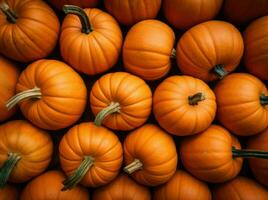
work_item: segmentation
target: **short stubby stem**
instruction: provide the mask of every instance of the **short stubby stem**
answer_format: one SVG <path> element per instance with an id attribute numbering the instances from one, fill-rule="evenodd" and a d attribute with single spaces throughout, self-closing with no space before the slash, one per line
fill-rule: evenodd
<path id="1" fill-rule="evenodd" d="M 263 94 L 263 95 L 260 96 L 260 101 L 262 105 L 268 105 L 268 96 L 267 96 Z"/>
<path id="2" fill-rule="evenodd" d="M 214 68 L 214 73 L 221 79 L 225 77 L 228 73 L 224 68 L 224 66 L 220 64 L 218 66 L 217 64 Z"/>
<path id="3" fill-rule="evenodd" d="M 129 174 L 131 174 L 136 171 L 142 169 L 143 165 L 141 161 L 139 159 L 135 159 L 133 162 L 125 167 L 124 166 L 124 171 Z"/>
<path id="4" fill-rule="evenodd" d="M 0 10 L 6 15 L 7 19 L 10 23 L 16 23 L 16 22 L 18 18 L 18 17 L 15 12 L 10 9 L 7 3 L 1 3 L 0 6 Z"/>
<path id="5" fill-rule="evenodd" d="M 198 93 L 197 93 L 193 95 L 188 97 L 188 101 L 190 105 L 198 105 L 199 102 L 205 100 L 206 98 L 204 94 L 200 92 Z"/>
<path id="6" fill-rule="evenodd" d="M 257 158 L 268 159 L 268 151 L 257 150 L 243 149 L 237 149 L 234 147 L 232 147 L 232 154 L 234 158 L 238 157 L 251 158 Z"/>
<path id="7" fill-rule="evenodd" d="M 173 48 L 170 56 L 172 59 L 176 59 L 176 50 L 177 49 Z"/>
<path id="8" fill-rule="evenodd" d="M 97 126 L 101 126 L 101 125 L 103 121 L 107 116 L 111 114 L 120 112 L 120 104 L 116 102 L 117 103 L 113 102 L 111 104 L 99 112 L 96 117 L 94 121 L 94 124 Z"/>

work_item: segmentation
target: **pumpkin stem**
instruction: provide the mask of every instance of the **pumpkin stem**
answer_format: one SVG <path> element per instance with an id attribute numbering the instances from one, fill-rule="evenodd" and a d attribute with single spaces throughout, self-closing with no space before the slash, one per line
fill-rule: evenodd
<path id="1" fill-rule="evenodd" d="M 188 98 L 189 104 L 192 105 L 198 105 L 198 102 L 202 101 L 206 99 L 205 95 L 203 93 L 199 92 L 199 93 L 194 94 L 196 95 L 190 96 Z"/>
<path id="2" fill-rule="evenodd" d="M 15 12 L 10 9 L 7 3 L 1 3 L 0 6 L 1 11 L 6 15 L 7 19 L 10 23 L 16 23 L 18 17 Z"/>
<path id="3" fill-rule="evenodd" d="M 171 54 L 171 56 L 170 56 L 172 59 L 176 59 L 176 50 L 177 49 L 173 48 Z"/>
<path id="4" fill-rule="evenodd" d="M 228 73 L 224 68 L 225 67 L 221 64 L 217 65 L 214 67 L 214 73 L 221 79 L 225 77 Z"/>
<path id="5" fill-rule="evenodd" d="M 78 16 L 82 25 L 82 33 L 88 34 L 93 31 L 93 30 L 90 23 L 89 18 L 86 13 L 83 9 L 77 6 L 71 5 L 64 5 L 63 8 L 64 13 L 67 14 L 73 14 Z"/>
<path id="6" fill-rule="evenodd" d="M 233 157 L 237 157 L 254 158 L 259 158 L 268 159 L 268 151 L 254 150 L 243 149 L 241 150 L 242 149 L 237 149 L 234 147 L 232 147 L 232 153 Z"/>
<path id="7" fill-rule="evenodd" d="M 133 162 L 125 167 L 124 166 L 124 171 L 129 174 L 131 174 L 136 171 L 142 169 L 143 165 L 141 161 L 139 159 L 135 159 Z"/>
<path id="8" fill-rule="evenodd" d="M 85 156 L 84 159 L 80 165 L 75 171 L 73 174 L 63 181 L 63 183 L 64 187 L 60 190 L 65 191 L 71 189 L 77 185 L 83 178 L 90 168 L 91 168 L 94 163 L 94 158 L 93 158 L 90 156 Z"/>
<path id="9" fill-rule="evenodd" d="M 112 102 L 109 106 L 100 111 L 97 115 L 94 121 L 94 124 L 97 126 L 101 126 L 103 120 L 109 115 L 115 113 L 120 112 L 120 104 L 116 102 L 117 103 Z"/>
<path id="10" fill-rule="evenodd" d="M 18 162 L 21 158 L 22 157 L 15 153 L 9 153 L 8 156 L 8 158 L 4 163 L 0 170 L 0 188 L 5 186 L 6 182 L 7 182 L 12 171 Z"/>
<path id="11" fill-rule="evenodd" d="M 35 98 L 40 99 L 42 95 L 41 92 L 40 88 L 36 87 L 35 87 L 32 89 L 26 90 L 19 93 L 9 99 L 6 103 L 6 107 L 8 110 L 12 109 L 15 105 L 22 101 L 23 101 L 27 99 Z"/>
<path id="12" fill-rule="evenodd" d="M 261 104 L 264 105 L 268 105 L 268 96 L 265 96 L 263 93 L 260 97 Z"/>

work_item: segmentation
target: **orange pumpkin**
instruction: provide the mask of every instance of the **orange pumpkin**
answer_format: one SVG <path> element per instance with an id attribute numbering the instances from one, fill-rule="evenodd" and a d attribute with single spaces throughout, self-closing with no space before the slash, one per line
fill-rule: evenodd
<path id="1" fill-rule="evenodd" d="M 119 25 L 113 17 L 106 13 L 98 9 L 82 9 L 76 6 L 67 5 L 62 8 L 67 15 L 64 20 L 61 28 L 60 45 L 60 49 L 63 59 L 78 71 L 91 75 L 102 73 L 113 67 L 116 63 L 121 52 L 122 40 L 122 34 Z"/>
<path id="2" fill-rule="evenodd" d="M 169 72 L 171 65 L 171 57 L 174 57 L 174 52 L 173 48 L 175 40 L 175 36 L 173 30 L 167 25 L 160 21 L 156 20 L 144 20 L 134 25 L 128 32 L 124 42 L 123 49 L 123 62 L 126 70 L 133 74 L 137 75 L 146 80 L 155 80 L 160 78 L 164 76 Z"/>
<path id="3" fill-rule="evenodd" d="M 136 200 L 151 200 L 151 197 L 149 189 L 145 187 L 138 184 L 130 178 L 128 176 L 121 174 L 114 180 L 109 184 L 105 186 L 99 188 L 94 191 L 92 199 L 95 200 L 123 200 L 127 199 Z"/>
<path id="4" fill-rule="evenodd" d="M 51 4 L 57 8 L 57 9 L 62 10 L 63 6 L 66 5 L 74 5 L 84 8 L 89 8 L 96 7 L 98 3 L 98 0 L 50 0 Z"/>
<path id="5" fill-rule="evenodd" d="M 268 125 L 268 92 L 266 87 L 260 80 L 253 76 L 249 74 L 243 73 L 235 73 L 225 78 L 217 84 L 214 90 L 216 96 L 217 102 L 217 117 L 224 126 L 235 134 L 243 136 L 247 136 L 256 134 L 264 130 Z"/>
<path id="6" fill-rule="evenodd" d="M 176 147 L 174 142 L 171 136 L 164 132 L 159 128 L 155 125 L 150 124 L 146 124 L 132 132 L 127 136 L 124 142 L 124 158 L 126 166 L 124 167 L 124 171 L 132 176 L 138 183 L 143 184 L 149 186 L 154 186 L 162 184 L 168 181 L 172 177 L 176 170 L 178 157 L 177 156 Z"/>
<path id="7" fill-rule="evenodd" d="M 4 124 L 0 125 L 0 136 L 1 140 L 0 145 L 0 187 L 4 186 L 8 180 L 9 181 L 15 183 L 19 183 L 27 181 L 36 176 L 42 173 L 47 167 L 51 159 L 53 150 L 53 144 L 51 139 L 49 135 L 44 131 L 33 126 L 29 123 L 20 119 L 15 121 L 10 121 Z"/>
<path id="8" fill-rule="evenodd" d="M 138 127 L 145 123 L 149 116 L 151 112 L 152 98 L 152 94 L 149 86 L 141 79 L 135 76 L 125 72 L 116 72 L 114 73 L 110 73 L 103 76 L 100 79 L 96 81 L 92 88 L 90 95 L 90 100 L 91 108 L 95 116 L 95 124 L 99 126 L 102 122 L 106 126 L 112 129 L 119 130 L 130 130 Z"/>
<path id="9" fill-rule="evenodd" d="M 153 101 L 153 108 L 154 114 L 160 126 L 170 133 L 179 136 L 192 135 L 203 131 L 208 128 L 214 119 L 216 112 L 216 103 L 215 96 L 213 92 L 206 83 L 198 79 L 188 76 L 171 76 L 162 82 L 157 88 L 154 94 Z"/>
<path id="10" fill-rule="evenodd" d="M 154 190 L 153 200 L 210 200 L 212 199 L 211 194 L 209 188 L 206 183 L 203 182 L 193 177 L 189 174 L 183 171 L 179 170 L 178 170 L 172 178 L 166 183 L 158 187 Z"/>
<path id="11" fill-rule="evenodd" d="M 19 76 L 19 71 L 14 63 L 1 56 L 0 57 L 0 122 L 4 121 L 14 115 L 16 111 L 16 107 L 8 111 L 5 105 L 5 102 L 14 95 L 15 95 L 16 90 L 16 86 Z"/>
<path id="12" fill-rule="evenodd" d="M 130 26 L 140 21 L 147 19 L 152 19 L 156 17 L 160 9 L 161 5 L 161 0 L 134 0 L 136 1 L 130 0 L 126 0 L 122 1 L 118 0 L 105 0 L 104 3 L 105 7 L 109 13 L 115 17 L 119 22 L 121 24 L 125 25 Z"/>
<path id="13" fill-rule="evenodd" d="M 3 200 L 17 200 L 19 199 L 19 195 L 18 191 L 14 186 L 10 185 L 6 185 L 2 188 L 0 188 L 0 199 Z"/>
<path id="14" fill-rule="evenodd" d="M 67 191 L 61 191 L 62 186 L 62 182 L 65 178 L 63 173 L 59 171 L 49 171 L 37 177 L 27 184 L 22 193 L 21 196 L 20 200 L 71 200 L 75 199 L 80 200 L 89 200 L 89 195 L 88 191 L 84 188 L 80 186 L 77 186 L 71 190 Z"/>
<path id="15" fill-rule="evenodd" d="M 176 55 L 177 61 L 178 66 L 183 74 L 190 75 L 208 82 L 216 80 L 223 77 L 234 70 L 240 62 L 243 52 L 244 48 L 243 43 L 243 39 L 240 33 L 232 24 L 222 21 L 218 21 L 210 21 L 199 24 L 186 31 L 180 39 L 177 45 L 177 51 Z"/>
<path id="16" fill-rule="evenodd" d="M 212 0 L 208 1 L 196 0 L 163 0 L 163 7 L 164 15 L 167 19 L 175 28 L 180 29 L 186 29 L 190 28 L 195 25 L 209 20 L 214 18 L 218 13 L 220 10 L 223 0 Z"/>
<path id="17" fill-rule="evenodd" d="M 29 65 L 22 73 L 19 78 L 17 85 L 17 94 L 8 101 L 6 105 L 8 109 L 10 109 L 19 102 L 23 115 L 35 125 L 44 129 L 55 130 L 69 126 L 78 120 L 82 114 L 86 105 L 87 93 L 86 87 L 81 77 L 69 66 L 62 62 L 54 60 L 39 60 Z"/>
<path id="18" fill-rule="evenodd" d="M 114 133 L 103 127 L 96 126 L 92 123 L 82 123 L 75 126 L 68 131 L 63 137 L 59 145 L 60 159 L 61 166 L 64 171 L 69 177 L 63 182 L 64 186 L 63 190 L 69 189 L 80 183 L 85 186 L 95 187 L 106 184 L 113 180 L 119 172 L 123 158 L 123 152 L 121 144 L 118 138 Z"/>
<path id="19" fill-rule="evenodd" d="M 6 0 L 0 2 L 0 10 L 3 12 L 0 12 L 0 52 L 4 55 L 12 59 L 23 62 L 28 62 L 43 58 L 49 55 L 52 51 L 56 45 L 58 37 L 60 26 L 59 20 L 54 12 L 44 1 L 36 0 Z"/>

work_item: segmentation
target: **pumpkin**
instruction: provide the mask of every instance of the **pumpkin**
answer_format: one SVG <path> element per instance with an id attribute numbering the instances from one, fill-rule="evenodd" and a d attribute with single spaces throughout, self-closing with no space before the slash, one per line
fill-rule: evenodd
<path id="1" fill-rule="evenodd" d="M 63 137 L 61 141 L 59 146 L 60 160 L 61 166 L 64 171 L 69 177 L 63 182 L 64 186 L 63 190 L 71 189 L 80 182 L 85 186 L 95 187 L 106 184 L 113 180 L 119 172 L 122 163 L 123 157 L 123 153 L 122 146 L 118 138 L 114 133 L 103 127 L 96 126 L 91 122 L 79 124 L 71 128 Z"/>
<path id="2" fill-rule="evenodd" d="M 61 191 L 62 186 L 62 182 L 65 178 L 63 173 L 60 171 L 48 171 L 37 177 L 27 184 L 22 193 L 21 196 L 20 200 L 42 200 L 46 199 L 53 200 L 71 200 L 75 199 L 80 200 L 89 200 L 89 195 L 87 190 L 81 186 L 77 186 L 71 190 L 67 191 Z"/>
<path id="3" fill-rule="evenodd" d="M 134 25 L 128 32 L 125 39 L 123 47 L 123 60 L 124 66 L 126 70 L 133 74 L 137 75 L 146 80 L 155 80 L 160 78 L 164 76 L 169 72 L 171 65 L 171 57 L 175 57 L 173 48 L 175 40 L 175 36 L 173 30 L 169 26 L 162 22 L 157 20 L 144 20 Z"/>
<path id="4" fill-rule="evenodd" d="M 173 175 L 176 171 L 177 163 L 178 158 L 177 157 L 176 147 L 172 137 L 163 131 L 155 125 L 150 124 L 146 124 L 132 132 L 127 136 L 124 142 L 124 158 L 125 164 L 124 171 L 132 176 L 138 183 L 149 186 L 156 186 L 164 183 L 168 181 Z"/>
<path id="5" fill-rule="evenodd" d="M 28 66 L 22 73 L 19 78 L 16 88 L 17 94 L 8 100 L 6 104 L 7 108 L 10 109 L 19 102 L 20 108 L 25 117 L 37 126 L 44 129 L 55 130 L 61 129 L 71 125 L 79 119 L 83 112 L 86 104 L 87 94 L 87 89 L 81 77 L 69 66 L 62 62 L 54 60 L 46 60 L 45 59 L 36 61 Z"/>
<path id="6" fill-rule="evenodd" d="M 96 7 L 98 3 L 98 0 L 50 0 L 51 4 L 56 7 L 56 8 L 60 10 L 62 9 L 64 5 L 74 5 L 84 8 Z"/>
<path id="7" fill-rule="evenodd" d="M 102 200 L 106 199 L 113 200 L 123 200 L 127 199 L 136 200 L 151 200 L 151 197 L 149 189 L 145 187 L 138 184 L 126 175 L 120 174 L 117 178 L 107 185 L 99 188 L 94 191 L 92 199 L 95 200 Z"/>
<path id="8" fill-rule="evenodd" d="M 206 200 L 210 200 L 212 199 L 211 194 L 209 188 L 206 183 L 203 182 L 195 178 L 186 172 L 182 171 L 183 170 L 178 170 L 170 180 L 166 183 L 154 189 L 153 195 L 153 199 L 156 200 Z"/>
<path id="9" fill-rule="evenodd" d="M 8 180 L 9 181 L 15 183 L 19 183 L 27 181 L 36 176 L 42 173 L 48 166 L 52 156 L 53 148 L 53 144 L 51 139 L 49 135 L 44 131 L 40 129 L 35 127 L 29 123 L 25 121 L 21 120 L 17 120 L 13 121 L 10 121 L 4 124 L 0 125 L 0 136 L 1 140 L 0 145 L 0 187 L 4 186 Z"/>
<path id="10" fill-rule="evenodd" d="M 14 115 L 17 110 L 15 106 L 13 109 L 9 110 L 5 107 L 5 102 L 14 95 L 15 95 L 16 90 L 16 86 L 19 76 L 19 71 L 15 64 L 5 58 L 1 56 L 0 57 L 0 122 L 4 121 L 11 117 L 13 115 Z"/>
<path id="11" fill-rule="evenodd" d="M 249 74 L 243 73 L 235 73 L 225 78 L 217 84 L 214 90 L 216 96 L 217 102 L 217 118 L 224 126 L 235 134 L 243 136 L 247 136 L 256 134 L 264 130 L 268 125 L 268 92 L 266 87 L 260 80 L 253 76 Z"/>
<path id="12" fill-rule="evenodd" d="M 208 1 L 196 0 L 163 0 L 163 7 L 164 15 L 171 25 L 172 24 L 175 28 L 180 29 L 187 29 L 202 22 L 204 22 L 214 18 L 218 13 L 220 10 L 223 0 L 212 0 Z"/>
<path id="13" fill-rule="evenodd" d="M 6 0 L 0 2 L 0 52 L 9 58 L 22 62 L 28 62 L 43 58 L 49 55 L 52 51 L 56 45 L 58 37 L 60 26 L 59 20 L 54 12 L 44 1 L 36 0 Z"/>
<path id="14" fill-rule="evenodd" d="M 171 76 L 163 81 L 156 89 L 154 93 L 153 100 L 153 108 L 154 114 L 160 126 L 170 133 L 179 136 L 191 135 L 196 134 L 208 128 L 214 119 L 216 112 L 216 103 L 215 96 L 213 92 L 206 83 L 201 80 L 188 76 Z"/>
<path id="15" fill-rule="evenodd" d="M 113 67 L 117 61 L 121 50 L 122 42 L 122 34 L 119 25 L 113 17 L 106 13 L 98 9 L 82 9 L 76 6 L 67 5 L 62 8 L 67 15 L 64 19 L 61 29 L 60 42 L 60 51 L 63 59 L 78 71 L 91 75 L 102 73 Z"/>
<path id="16" fill-rule="evenodd" d="M 244 33 L 244 41 L 245 47 L 244 62 L 247 69 L 250 73 L 262 79 L 267 80 L 268 80 L 268 54 L 266 53 L 268 49 L 268 28 L 266 27 L 268 23 L 268 16 L 265 16 L 251 23 L 247 28 Z"/>
<path id="17" fill-rule="evenodd" d="M 140 21 L 148 19 L 152 19 L 156 17 L 160 9 L 161 5 L 161 0 L 134 0 L 136 1 L 130 0 L 126 0 L 122 1 L 118 0 L 105 0 L 104 3 L 105 7 L 109 13 L 115 17 L 119 22 L 121 24 L 128 26 L 130 26 Z"/>
<path id="18" fill-rule="evenodd" d="M 2 188 L 0 188 L 0 199 L 3 200 L 18 200 L 19 198 L 18 190 L 13 186 L 11 185 L 6 185 Z"/>
<path id="19" fill-rule="evenodd" d="M 112 129 L 119 130 L 130 130 L 138 127 L 145 123 L 149 116 L 151 112 L 152 98 L 152 94 L 149 86 L 140 78 L 125 72 L 116 72 L 114 73 L 110 73 L 103 76 L 98 80 L 94 84 L 91 91 L 90 96 L 90 102 L 92 111 L 96 117 L 95 120 L 95 124 L 99 126 L 103 123 L 106 126 Z"/>
<path id="20" fill-rule="evenodd" d="M 207 82 L 212 81 L 223 78 L 225 76 L 236 68 L 240 62 L 243 52 L 244 48 L 243 43 L 243 39 L 239 31 L 231 24 L 227 22 L 214 20 L 212 21 L 204 22 L 193 27 L 184 33 L 180 39 L 177 45 L 177 50 L 176 57 L 178 66 L 182 73 L 188 75 L 201 79 Z"/>

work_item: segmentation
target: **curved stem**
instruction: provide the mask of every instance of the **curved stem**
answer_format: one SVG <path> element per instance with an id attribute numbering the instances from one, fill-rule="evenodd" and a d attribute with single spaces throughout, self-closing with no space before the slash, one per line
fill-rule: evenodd
<path id="1" fill-rule="evenodd" d="M 116 102 L 117 103 L 112 102 L 109 106 L 100 111 L 97 115 L 94 121 L 94 124 L 97 126 L 101 126 L 103 120 L 109 115 L 115 113 L 120 112 L 120 104 Z"/>
<path id="2" fill-rule="evenodd" d="M 224 66 L 220 64 L 221 65 L 216 65 L 214 68 L 214 73 L 221 79 L 225 77 L 228 73 L 224 68 Z"/>
<path id="3" fill-rule="evenodd" d="M 80 182 L 91 167 L 94 163 L 94 158 L 93 158 L 90 156 L 85 156 L 85 157 L 81 164 L 80 165 L 71 176 L 66 179 L 63 183 L 64 187 L 63 186 L 62 191 L 64 191 L 68 189 L 72 189 L 74 187 Z"/>
<path id="4" fill-rule="evenodd" d="M 268 96 L 265 96 L 264 94 L 260 96 L 260 101 L 262 105 L 268 105 Z"/>
<path id="5" fill-rule="evenodd" d="M 199 93 L 194 94 L 196 95 L 190 96 L 188 98 L 189 104 L 192 105 L 198 105 L 198 102 L 202 101 L 206 99 L 205 95 L 203 93 L 199 92 Z"/>
<path id="6" fill-rule="evenodd" d="M 16 23 L 18 17 L 15 12 L 10 9 L 7 3 L 1 3 L 0 6 L 0 10 L 6 15 L 7 19 L 10 23 Z"/>
<path id="7" fill-rule="evenodd" d="M 125 167 L 124 166 L 124 171 L 129 174 L 131 174 L 136 171 L 142 169 L 143 165 L 141 161 L 139 159 L 135 159 L 133 162 Z"/>
<path id="8" fill-rule="evenodd" d="M 242 149 L 237 149 L 234 147 L 232 147 L 232 153 L 234 158 L 238 157 L 253 158 L 259 158 L 268 159 L 268 151 L 254 150 L 246 149 L 240 150 Z"/>
<path id="9" fill-rule="evenodd" d="M 177 49 L 173 48 L 171 54 L 171 56 L 170 56 L 172 59 L 176 59 L 176 50 Z"/>
<path id="10" fill-rule="evenodd" d="M 83 9 L 77 6 L 71 5 L 64 5 L 63 8 L 64 13 L 67 14 L 73 14 L 78 16 L 82 25 L 82 33 L 88 34 L 93 31 L 93 30 L 90 23 L 89 18 L 86 13 Z"/>

